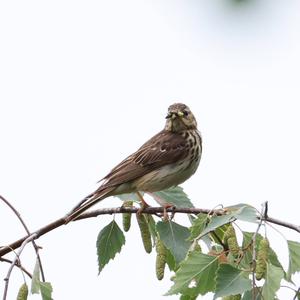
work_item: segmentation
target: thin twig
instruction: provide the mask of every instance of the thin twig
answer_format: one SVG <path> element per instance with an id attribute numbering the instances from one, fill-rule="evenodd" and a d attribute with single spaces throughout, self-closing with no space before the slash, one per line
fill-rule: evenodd
<path id="1" fill-rule="evenodd" d="M 6 199 L 2 196 L 0 194 L 0 199 L 10 208 L 17 217 L 21 223 L 25 230 L 28 236 L 31 234 L 28 227 L 22 218 L 20 214 L 12 204 Z M 34 240 L 32 240 L 32 243 L 36 253 L 37 258 L 39 262 L 40 268 L 41 273 L 42 281 L 45 281 L 45 278 L 43 269 L 41 259 L 39 253 L 39 248 L 36 244 Z"/>
<path id="2" fill-rule="evenodd" d="M 260 221 L 255 232 L 252 237 L 252 249 L 253 247 L 252 256 L 252 300 L 255 300 L 256 298 L 255 288 L 256 284 L 255 274 L 256 264 L 256 237 L 264 220 L 264 216 L 265 218 L 267 215 L 268 206 L 268 202 L 264 202 L 262 206 L 261 214 L 260 217 Z"/>
<path id="3" fill-rule="evenodd" d="M 27 237 L 22 243 L 19 250 L 18 251 L 15 256 L 14 260 L 13 260 L 6 276 L 4 279 L 5 283 L 5 286 L 3 296 L 3 300 L 6 300 L 8 288 L 9 283 L 9 279 L 12 271 L 17 261 L 18 261 L 21 254 L 27 244 L 32 241 L 36 238 L 36 233 L 33 233 L 33 234 Z"/>
<path id="4" fill-rule="evenodd" d="M 32 278 L 32 274 L 21 265 L 20 261 L 17 261 L 15 264 L 16 268 L 17 267 L 25 273 L 28 277 Z M 10 263 L 8 264 L 12 264 L 13 262 L 12 260 L 4 258 L 0 258 L 0 261 Z"/>
<path id="5" fill-rule="evenodd" d="M 296 231 L 300 233 L 300 227 L 299 225 L 295 225 L 291 223 L 283 221 L 267 216 L 264 220 L 265 221 L 282 226 Z"/>
<path id="6" fill-rule="evenodd" d="M 140 209 L 137 207 L 118 207 L 114 208 L 104 208 L 85 213 L 78 217 L 75 221 L 96 217 L 100 215 L 112 214 L 129 213 L 136 213 Z M 166 212 L 171 212 L 189 214 L 197 214 L 202 213 L 206 214 L 223 215 L 227 213 L 224 209 L 219 209 L 215 210 L 199 208 L 168 208 Z M 36 239 L 45 234 L 65 224 L 67 215 L 35 231 L 36 235 Z M 0 257 L 20 247 L 22 243 L 29 235 L 23 237 L 7 246 L 1 247 L 0 250 Z M 278 225 L 292 229 L 300 233 L 300 226 L 288 224 L 290 226 L 287 226 L 287 223 L 283 221 L 265 216 L 262 221 L 267 221 Z M 163 213 L 164 209 L 163 207 L 148 207 L 143 210 L 143 213 L 148 214 L 152 214 Z"/>
<path id="7" fill-rule="evenodd" d="M 300 286 L 296 292 L 295 290 L 295 295 L 293 299 L 294 300 L 296 300 L 300 294 Z"/>

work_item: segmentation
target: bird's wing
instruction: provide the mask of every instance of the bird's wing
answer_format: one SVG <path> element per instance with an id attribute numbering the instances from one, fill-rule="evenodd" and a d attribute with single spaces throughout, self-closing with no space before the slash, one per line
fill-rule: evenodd
<path id="1" fill-rule="evenodd" d="M 128 157 L 115 167 L 108 175 L 103 178 L 104 182 L 101 188 L 114 186 L 131 181 L 165 165 L 174 163 L 184 158 L 187 154 L 187 142 L 182 135 L 164 130 L 154 136 L 137 151 Z"/>

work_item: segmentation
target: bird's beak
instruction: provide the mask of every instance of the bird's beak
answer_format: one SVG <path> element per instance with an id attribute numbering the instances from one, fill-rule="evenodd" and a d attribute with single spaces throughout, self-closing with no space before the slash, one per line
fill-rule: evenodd
<path id="1" fill-rule="evenodd" d="M 182 117 L 184 114 L 180 111 L 178 112 L 169 112 L 166 117 L 166 119 L 170 119 L 170 117 L 173 121 L 176 117 Z"/>
<path id="2" fill-rule="evenodd" d="M 166 117 L 166 119 L 168 119 L 172 118 L 173 120 L 174 116 L 173 118 L 174 113 L 170 112 L 169 112 Z"/>

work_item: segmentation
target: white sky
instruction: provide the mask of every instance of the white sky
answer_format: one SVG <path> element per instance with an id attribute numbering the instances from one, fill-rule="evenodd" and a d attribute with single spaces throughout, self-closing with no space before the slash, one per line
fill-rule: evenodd
<path id="1" fill-rule="evenodd" d="M 261 202 L 269 200 L 270 215 L 295 223 L 300 223 L 298 206 L 300 195 L 299 183 L 300 167 L 299 118 L 300 76 L 300 4 L 298 0 L 284 1 L 273 0 L 249 1 L 235 5 L 231 0 L 173 1 L 74 1 L 61 0 L 57 1 L 1 1 L 0 6 L 0 129 L 1 144 L 0 167 L 0 191 L 21 213 L 30 228 L 34 230 L 65 214 L 81 199 L 96 188 L 96 181 L 102 177 L 117 163 L 163 127 L 167 106 L 178 100 L 189 105 L 198 119 L 199 128 L 203 136 L 203 156 L 198 173 L 183 186 L 197 207 L 211 208 L 219 204 L 229 205 L 245 202 L 260 208 Z M 136 229 L 129 231 L 124 249 L 98 276 L 95 245 L 97 234 L 113 217 L 107 216 L 76 223 L 56 230 L 38 240 L 47 280 L 53 284 L 55 299 L 178 299 L 178 297 L 162 297 L 171 285 L 168 274 L 162 282 L 156 281 L 154 269 L 155 254 L 145 255 Z M 22 228 L 7 208 L 0 204 L 1 243 L 6 244 L 24 235 Z M 286 255 L 282 237 L 269 228 L 267 232 L 286 264 Z M 15 269 L 8 299 L 13 299 L 22 280 L 20 272 Z M 22 261 L 32 271 L 34 254 L 29 246 Z M 101 203 L 98 207 L 120 206 L 119 200 L 111 199 Z M 280 230 L 289 238 L 299 240 L 299 236 L 286 230 Z M 8 266 L 1 264 L 0 273 L 4 279 Z M 291 295 L 286 290 L 280 294 L 285 299 Z"/>

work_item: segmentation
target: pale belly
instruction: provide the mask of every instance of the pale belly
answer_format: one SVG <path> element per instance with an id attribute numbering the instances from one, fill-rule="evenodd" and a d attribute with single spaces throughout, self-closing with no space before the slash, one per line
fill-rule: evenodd
<path id="1" fill-rule="evenodd" d="M 176 165 L 168 165 L 161 168 L 153 171 L 143 176 L 134 182 L 134 185 L 137 191 L 151 192 L 160 191 L 171 187 L 176 186 L 182 183 L 192 176 L 196 171 L 200 162 L 200 158 L 191 164 L 184 163 Z"/>

